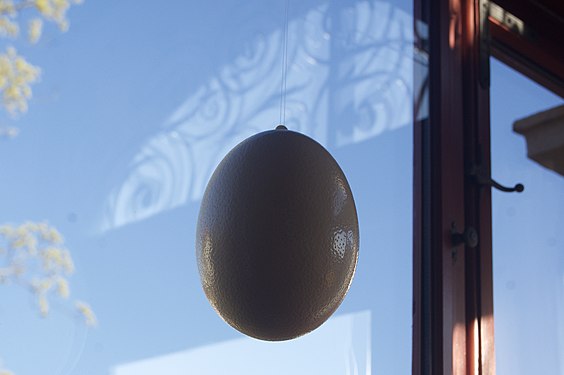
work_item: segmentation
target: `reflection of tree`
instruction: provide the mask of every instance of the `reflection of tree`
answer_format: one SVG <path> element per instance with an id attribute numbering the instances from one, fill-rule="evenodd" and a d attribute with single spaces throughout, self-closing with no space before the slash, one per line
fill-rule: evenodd
<path id="1" fill-rule="evenodd" d="M 383 133 L 411 123 L 413 83 L 413 24 L 411 15 L 387 3 L 376 1 L 361 1 L 346 5 L 333 3 L 322 5 L 289 22 L 288 58 L 289 66 L 287 91 L 286 124 L 290 129 L 304 132 L 330 147 L 339 147 L 364 141 Z M 279 117 L 281 50 L 282 37 L 280 29 L 268 34 L 258 33 L 252 41 L 247 42 L 241 54 L 193 93 L 166 119 L 163 129 L 146 143 L 135 156 L 123 183 L 112 191 L 106 203 L 101 229 L 106 230 L 140 220 L 191 201 L 198 201 L 214 168 L 229 150 L 246 137 L 260 131 L 274 128 Z"/>
<path id="2" fill-rule="evenodd" d="M 335 123 L 334 143 L 338 147 L 349 144 L 361 142 L 410 123 L 412 118 L 411 109 L 413 87 L 412 72 L 413 47 L 412 16 L 388 3 L 380 2 L 361 2 L 353 9 L 343 9 L 334 21 L 339 31 L 338 37 L 333 43 L 333 49 L 341 58 L 333 63 L 333 85 L 331 106 L 334 110 L 332 119 Z"/>

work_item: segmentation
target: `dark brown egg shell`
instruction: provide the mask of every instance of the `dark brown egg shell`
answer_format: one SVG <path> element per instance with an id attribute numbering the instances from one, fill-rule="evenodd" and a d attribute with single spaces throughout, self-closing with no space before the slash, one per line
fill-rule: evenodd
<path id="1" fill-rule="evenodd" d="M 319 144 L 307 136 L 289 130 L 273 130 L 260 133 L 247 139 L 231 150 L 218 166 L 208 184 L 201 205 L 197 228 L 196 251 L 199 270 L 204 291 L 211 304 L 225 321 L 238 330 L 255 338 L 277 341 L 291 339 L 312 331 L 328 319 L 341 303 L 350 286 L 358 260 L 359 232 L 357 214 L 351 190 L 343 172 L 330 154 Z"/>

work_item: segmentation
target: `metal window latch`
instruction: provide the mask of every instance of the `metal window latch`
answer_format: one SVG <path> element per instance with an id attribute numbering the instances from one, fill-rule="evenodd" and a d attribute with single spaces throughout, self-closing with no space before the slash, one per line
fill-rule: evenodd
<path id="1" fill-rule="evenodd" d="M 477 184 L 483 186 L 490 186 L 504 192 L 516 192 L 520 193 L 524 191 L 524 184 L 518 183 L 513 187 L 507 187 L 500 184 L 494 180 L 485 172 L 484 168 L 480 166 L 475 165 L 468 171 L 468 176 L 474 179 Z"/>
<path id="2" fill-rule="evenodd" d="M 479 242 L 479 238 L 477 230 L 471 226 L 465 229 L 462 233 L 457 231 L 456 227 L 453 221 L 451 228 L 451 241 L 453 246 L 457 246 L 463 244 L 470 248 L 476 248 Z"/>

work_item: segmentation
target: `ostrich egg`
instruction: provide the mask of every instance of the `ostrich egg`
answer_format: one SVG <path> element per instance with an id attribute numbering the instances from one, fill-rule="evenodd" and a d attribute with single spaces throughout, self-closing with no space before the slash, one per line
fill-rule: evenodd
<path id="1" fill-rule="evenodd" d="M 280 126 L 274 130 L 261 132 L 243 141 L 228 153 L 215 170 L 206 188 L 199 212 L 196 237 L 196 255 L 203 289 L 212 306 L 226 322 L 244 334 L 263 340 L 277 341 L 295 338 L 314 330 L 330 317 L 342 302 L 351 284 L 358 258 L 359 230 L 356 209 L 351 190 L 343 172 L 335 160 L 321 145 L 305 135 Z"/>

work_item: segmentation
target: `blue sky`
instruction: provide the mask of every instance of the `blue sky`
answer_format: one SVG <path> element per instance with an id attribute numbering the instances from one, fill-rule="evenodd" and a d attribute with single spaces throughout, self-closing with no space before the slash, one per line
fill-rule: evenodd
<path id="1" fill-rule="evenodd" d="M 564 222 L 564 178 L 527 158 L 527 149 L 524 137 L 512 131 L 514 121 L 564 103 L 560 98 L 497 61 L 492 61 L 491 120 L 492 148 L 492 177 L 501 183 L 511 186 L 518 182 L 524 183 L 525 191 L 520 194 L 507 194 L 496 191 L 492 193 L 493 211 L 494 312 L 495 316 L 497 368 L 499 373 L 523 374 L 540 373 L 564 374 L 564 234 L 561 227 Z"/>
<path id="2" fill-rule="evenodd" d="M 273 128 L 278 123 L 284 2 L 246 1 L 200 2 L 170 1 L 165 5 L 139 1 L 104 2 L 88 1 L 70 11 L 71 29 L 65 35 L 49 29 L 39 45 L 18 49 L 43 70 L 42 80 L 35 88 L 29 112 L 16 122 L 21 131 L 17 138 L 0 142 L 0 222 L 47 221 L 61 230 L 76 262 L 77 273 L 71 278 L 71 296 L 89 301 L 98 316 L 99 326 L 90 330 L 76 322 L 65 303 L 56 304 L 47 320 L 39 318 L 26 291 L 10 286 L 0 287 L 0 359 L 17 374 L 108 374 L 114 366 L 242 338 L 216 315 L 202 293 L 195 263 L 194 236 L 200 196 L 214 167 L 229 149 L 252 133 Z M 361 233 L 359 266 L 349 293 L 336 316 L 370 311 L 372 372 L 387 374 L 408 374 L 411 367 L 411 299 L 412 157 L 411 100 L 414 89 L 411 2 L 325 1 L 290 2 L 288 52 L 289 61 L 286 117 L 288 127 L 310 135 L 329 149 L 348 177 L 358 209 Z M 538 95 L 529 107 L 517 105 L 525 115 L 546 105 Z M 495 117 L 493 121 L 508 132 L 512 119 Z M 319 358 L 320 344 L 306 346 L 311 358 Z M 522 176 L 501 174 L 498 179 L 510 183 Z M 512 147 L 501 137 L 499 148 Z M 524 155 L 522 142 L 514 154 Z M 496 64 L 492 89 L 496 90 Z M 556 181 L 551 189 L 562 189 Z"/>
<path id="3" fill-rule="evenodd" d="M 75 322 L 65 303 L 55 306 L 48 319 L 39 319 L 26 292 L 12 286 L 2 288 L 1 333 L 0 352 L 4 365 L 18 374 L 107 374 L 114 366 L 242 337 L 219 318 L 203 296 L 195 263 L 194 234 L 201 193 L 214 167 L 229 149 L 251 134 L 275 127 L 279 120 L 283 2 L 279 6 L 257 1 L 191 5 L 177 0 L 155 10 L 155 4 L 143 2 L 86 2 L 70 11 L 71 29 L 65 35 L 48 30 L 42 42 L 33 48 L 21 47 L 19 51 L 44 70 L 41 84 L 36 85 L 29 113 L 16 123 L 21 130 L 19 137 L 0 144 L 1 197 L 1 221 L 17 224 L 26 220 L 46 220 L 60 229 L 75 259 L 77 271 L 71 280 L 72 296 L 90 302 L 98 317 L 99 327 L 88 330 Z M 410 10 L 404 4 L 310 1 L 291 4 L 289 15 L 287 127 L 306 133 L 328 147 L 347 175 L 357 204 L 361 229 L 361 257 L 353 285 L 337 316 L 370 310 L 374 370 L 403 373 L 410 369 L 411 299 L 411 144 L 412 43 Z M 311 347 L 311 357 L 321 348 Z"/>

